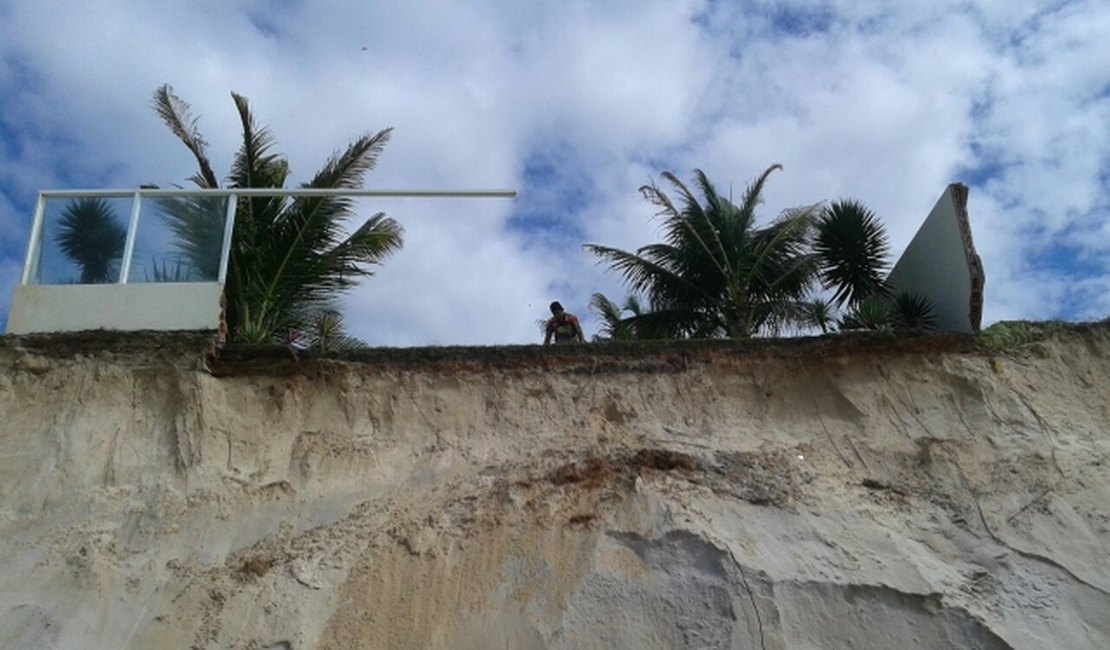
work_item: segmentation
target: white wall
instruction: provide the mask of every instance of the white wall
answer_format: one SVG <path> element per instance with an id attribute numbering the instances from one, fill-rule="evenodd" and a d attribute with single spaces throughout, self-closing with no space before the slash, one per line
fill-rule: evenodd
<path id="1" fill-rule="evenodd" d="M 16 285 L 10 309 L 6 332 L 12 334 L 78 331 L 100 329 L 131 331 L 140 330 L 218 330 L 220 325 L 223 283 L 151 283 L 80 285 Z"/>
<path id="2" fill-rule="evenodd" d="M 922 295 L 933 303 L 937 317 L 937 329 L 942 331 L 975 332 L 979 330 L 982 310 L 982 294 L 985 278 L 979 257 L 974 249 L 966 207 L 969 188 L 961 184 L 951 184 L 946 189 L 890 274 L 889 281 L 898 291 L 908 291 Z"/>

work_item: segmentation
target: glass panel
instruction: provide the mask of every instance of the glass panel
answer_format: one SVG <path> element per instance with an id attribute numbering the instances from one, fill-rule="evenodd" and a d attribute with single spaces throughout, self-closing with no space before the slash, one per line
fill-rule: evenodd
<path id="1" fill-rule="evenodd" d="M 205 282 L 218 280 L 228 196 L 222 197 L 147 197 L 143 199 L 136 234 L 136 240 L 128 279 L 128 283 L 161 282 Z"/>
<path id="2" fill-rule="evenodd" d="M 47 199 L 45 203 L 42 235 L 34 252 L 35 264 L 29 281 L 33 284 L 93 284 L 118 282 L 132 202 L 131 197 L 68 197 Z"/>

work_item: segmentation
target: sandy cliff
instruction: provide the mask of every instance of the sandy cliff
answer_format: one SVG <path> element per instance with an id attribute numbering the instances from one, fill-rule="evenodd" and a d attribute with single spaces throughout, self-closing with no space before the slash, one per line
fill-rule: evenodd
<path id="1" fill-rule="evenodd" d="M 728 648 L 741 649 L 1108 648 L 1110 636 L 1110 326 L 1081 327 L 1004 353 L 982 351 L 969 338 L 803 340 L 775 343 L 373 351 L 353 360 L 295 360 L 289 355 L 239 349 L 205 359 L 206 341 L 187 337 L 4 339 L 0 351 L 0 648 L 482 648 Z"/>

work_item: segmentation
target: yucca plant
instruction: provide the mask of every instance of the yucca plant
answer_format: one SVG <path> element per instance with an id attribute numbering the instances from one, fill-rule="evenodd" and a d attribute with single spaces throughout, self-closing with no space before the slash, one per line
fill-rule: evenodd
<path id="1" fill-rule="evenodd" d="M 102 198 L 82 198 L 70 201 L 62 212 L 55 241 L 64 255 L 70 259 L 79 269 L 79 282 L 85 284 L 112 282 L 117 278 L 126 240 L 126 229 L 119 221 L 110 204 Z"/>
<path id="2" fill-rule="evenodd" d="M 937 321 L 934 307 L 924 296 L 898 291 L 888 283 L 890 245 L 882 223 L 867 207 L 855 200 L 840 200 L 826 206 L 817 219 L 813 247 L 820 262 L 820 278 L 825 288 L 832 292 L 831 302 L 845 311 L 840 323 L 840 329 L 855 329 L 921 331 L 934 329 Z"/>
<path id="3" fill-rule="evenodd" d="M 888 294 L 885 283 L 890 247 L 883 225 L 871 211 L 857 201 L 841 200 L 825 206 L 817 220 L 813 248 L 821 261 L 820 277 L 824 285 L 833 291 L 832 302 L 838 307 L 856 304 L 865 299 Z"/>
<path id="4" fill-rule="evenodd" d="M 895 294 L 891 300 L 893 325 L 895 329 L 903 331 L 928 331 L 936 328 L 937 318 L 934 306 L 930 301 L 920 294 L 903 291 Z"/>
<path id="5" fill-rule="evenodd" d="M 853 305 L 843 317 L 838 325 L 840 330 L 855 330 L 860 329 L 878 331 L 885 331 L 893 329 L 894 319 L 892 305 L 889 301 L 882 297 L 869 297 L 860 300 Z"/>
<path id="6" fill-rule="evenodd" d="M 932 303 L 919 294 L 902 291 L 892 295 L 879 295 L 865 298 L 854 304 L 840 321 L 840 330 L 863 329 L 881 331 L 892 330 L 902 332 L 921 332 L 935 329 L 937 317 Z"/>

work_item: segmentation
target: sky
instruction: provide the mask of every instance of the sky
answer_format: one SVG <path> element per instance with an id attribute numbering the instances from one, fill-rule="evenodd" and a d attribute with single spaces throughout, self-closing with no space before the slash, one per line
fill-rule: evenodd
<path id="1" fill-rule="evenodd" d="M 374 346 L 539 343 L 549 301 L 558 300 L 581 319 L 588 338 L 599 330 L 588 300 L 598 291 L 619 302 L 628 294 L 619 277 L 581 247 L 590 242 L 632 250 L 661 239 L 659 220 L 637 189 L 669 170 L 687 182 L 701 168 L 722 192 L 738 196 L 770 164 L 784 166 L 768 180 L 758 218 L 765 224 L 789 208 L 846 198 L 860 200 L 884 220 L 896 260 L 949 182 L 968 184 L 972 234 L 986 273 L 983 324 L 1012 319 L 1092 321 L 1110 315 L 1110 5 L 1106 0 L 932 0 L 925 2 L 834 0 L 683 0 L 535 1 L 199 0 L 187 3 L 144 0 L 3 0 L 0 4 L 0 320 L 6 320 L 12 289 L 19 280 L 37 192 L 49 189 L 113 189 L 182 184 L 196 171 L 193 158 L 151 109 L 151 94 L 164 82 L 191 105 L 218 176 L 227 175 L 240 133 L 231 91 L 247 96 L 258 121 L 270 126 L 298 184 L 306 181 L 334 153 L 363 133 L 393 127 L 392 138 L 364 185 L 369 189 L 513 189 L 515 199 L 362 201 L 359 214 L 385 211 L 405 228 L 405 247 L 340 302 L 349 332 Z"/>

